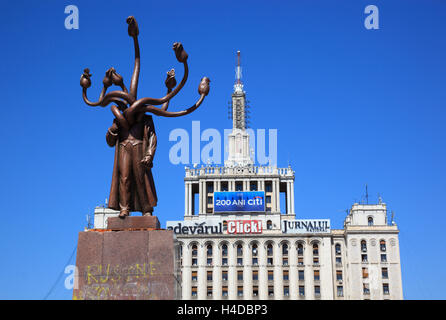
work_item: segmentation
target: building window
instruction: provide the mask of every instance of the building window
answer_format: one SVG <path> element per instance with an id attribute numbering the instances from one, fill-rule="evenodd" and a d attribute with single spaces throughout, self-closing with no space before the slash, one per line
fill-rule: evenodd
<path id="1" fill-rule="evenodd" d="M 192 276 L 191 277 L 192 281 L 197 281 L 197 271 L 192 271 Z"/>
<path id="2" fill-rule="evenodd" d="M 238 266 L 242 266 L 243 264 L 243 258 L 237 258 L 237 264 Z"/>
<path id="3" fill-rule="evenodd" d="M 274 265 L 273 264 L 273 258 L 272 257 L 268 257 L 267 260 L 267 264 L 270 266 Z"/>
<path id="4" fill-rule="evenodd" d="M 207 281 L 212 281 L 213 277 L 213 275 L 212 271 L 207 271 Z"/>
<path id="5" fill-rule="evenodd" d="M 192 248 L 192 255 L 193 257 L 197 256 L 197 245 L 193 245 Z"/>
<path id="6" fill-rule="evenodd" d="M 298 273 L 298 280 L 304 280 L 304 270 L 299 270 Z"/>
<path id="7" fill-rule="evenodd" d="M 258 266 L 258 258 L 252 258 L 252 265 L 254 266 Z"/>
<path id="8" fill-rule="evenodd" d="M 283 256 L 287 256 L 288 254 L 288 246 L 287 244 L 283 244 L 282 247 L 282 254 Z"/>
<path id="9" fill-rule="evenodd" d="M 222 281 L 228 281 L 228 271 L 222 271 Z"/>
<path id="10" fill-rule="evenodd" d="M 366 267 L 362 268 L 362 277 L 364 278 L 368 278 L 369 274 L 368 273 L 368 268 L 364 268 Z"/>
<path id="11" fill-rule="evenodd" d="M 369 295 L 370 293 L 369 284 L 367 283 L 363 283 L 363 294 L 365 295 Z"/>
<path id="12" fill-rule="evenodd" d="M 362 263 L 367 263 L 368 261 L 367 254 L 363 254 L 362 253 L 361 258 Z"/>
<path id="13" fill-rule="evenodd" d="M 300 242 L 297 247 L 297 250 L 298 256 L 302 256 L 304 251 L 304 250 L 303 246 Z"/>
<path id="14" fill-rule="evenodd" d="M 272 286 L 268 286 L 268 296 L 274 296 L 274 287 Z"/>
<path id="15" fill-rule="evenodd" d="M 382 268 L 382 278 L 384 279 L 388 279 L 388 268 Z"/>
<path id="16" fill-rule="evenodd" d="M 239 297 L 243 296 L 243 286 L 238 286 L 237 289 L 237 294 Z"/>
<path id="17" fill-rule="evenodd" d="M 362 240 L 361 243 L 361 251 L 363 252 L 367 252 L 367 245 L 365 240 Z"/>
<path id="18" fill-rule="evenodd" d="M 336 273 L 336 279 L 337 281 L 341 281 L 343 280 L 342 271 L 343 270 L 337 270 Z"/>
<path id="19" fill-rule="evenodd" d="M 384 285 L 383 283 L 383 294 L 385 295 L 389 295 L 389 284 L 385 283 Z"/>
<path id="20" fill-rule="evenodd" d="M 319 258 L 318 257 L 314 257 L 313 260 L 313 264 L 315 265 L 319 265 Z"/>
<path id="21" fill-rule="evenodd" d="M 223 223 L 223 231 L 227 231 L 227 221 L 224 220 Z"/>
<path id="22" fill-rule="evenodd" d="M 381 240 L 380 243 L 380 250 L 381 252 L 385 252 L 386 250 L 386 244 L 385 240 Z"/>
<path id="23" fill-rule="evenodd" d="M 207 199 L 207 204 L 213 204 L 213 197 L 212 196 L 208 196 Z"/>
<path id="24" fill-rule="evenodd" d="M 207 296 L 210 297 L 212 296 L 212 286 L 208 286 L 207 289 Z"/>
<path id="25" fill-rule="evenodd" d="M 289 296 L 289 286 L 284 286 L 284 296 Z"/>
<path id="26" fill-rule="evenodd" d="M 340 255 L 341 253 L 341 246 L 340 244 L 336 244 L 335 247 L 335 253 L 336 255 Z"/>
<path id="27" fill-rule="evenodd" d="M 265 202 L 268 204 L 272 203 L 271 202 L 271 196 L 266 196 L 265 198 Z"/>
<path id="28" fill-rule="evenodd" d="M 273 248 L 272 244 L 268 244 L 267 247 L 267 256 L 272 256 L 273 254 Z"/>
<path id="29" fill-rule="evenodd" d="M 298 260 L 298 264 L 299 266 L 303 266 L 304 265 L 304 261 L 303 257 L 299 257 Z"/>
<path id="30" fill-rule="evenodd" d="M 268 192 L 272 192 L 272 183 L 271 181 L 267 181 L 266 183 L 265 181 L 265 191 Z"/>
<path id="31" fill-rule="evenodd" d="M 227 297 L 228 295 L 228 288 L 227 286 L 223 286 L 222 289 L 222 295 L 223 297 Z"/>
<path id="32" fill-rule="evenodd" d="M 234 191 L 243 191 L 243 182 L 239 181 L 237 181 L 235 187 L 236 190 Z"/>
<path id="33" fill-rule="evenodd" d="M 272 222 L 273 221 L 269 220 L 267 222 L 267 230 L 272 230 Z"/>
<path id="34" fill-rule="evenodd" d="M 195 285 L 193 288 L 192 286 L 191 293 L 194 298 L 195 297 L 197 296 L 197 288 Z"/>
<path id="35" fill-rule="evenodd" d="M 274 275 L 273 270 L 268 270 L 268 281 L 273 281 L 274 279 Z"/>
<path id="36" fill-rule="evenodd" d="M 373 226 L 374 224 L 373 217 L 368 217 L 368 226 Z"/>
<path id="37" fill-rule="evenodd" d="M 207 248 L 207 255 L 208 257 L 212 256 L 213 252 L 212 247 L 212 245 L 208 245 Z"/>
<path id="38" fill-rule="evenodd" d="M 342 297 L 344 296 L 343 291 L 343 286 L 337 286 L 337 295 L 338 297 Z"/>
<path id="39" fill-rule="evenodd" d="M 258 253 L 257 244 L 253 244 L 252 247 L 252 254 L 253 258 L 255 255 L 256 257 Z"/>
<path id="40" fill-rule="evenodd" d="M 289 279 L 289 271 L 287 270 L 283 270 L 283 279 L 284 281 L 288 281 Z"/>
<path id="41" fill-rule="evenodd" d="M 319 252 L 318 248 L 318 244 L 314 244 L 313 247 L 313 254 L 314 256 L 318 256 Z"/>
<path id="42" fill-rule="evenodd" d="M 303 286 L 299 286 L 299 296 L 305 296 L 305 287 Z"/>
<path id="43" fill-rule="evenodd" d="M 381 254 L 381 262 L 385 263 L 386 261 L 387 263 L 387 255 L 385 254 Z"/>
<path id="44" fill-rule="evenodd" d="M 256 270 L 252 272 L 252 280 L 254 281 L 258 281 L 258 271 Z"/>
<path id="45" fill-rule="evenodd" d="M 253 296 L 258 296 L 258 286 L 253 286 Z"/>
<path id="46" fill-rule="evenodd" d="M 285 257 L 281 260 L 283 260 L 283 266 L 288 266 L 288 258 Z"/>
<path id="47" fill-rule="evenodd" d="M 315 297 L 320 297 L 321 293 L 320 292 L 320 286 L 315 286 L 314 289 Z"/>
<path id="48" fill-rule="evenodd" d="M 320 281 L 320 271 L 318 270 L 314 270 L 314 280 L 316 281 Z"/>
<path id="49" fill-rule="evenodd" d="M 238 246 L 237 244 L 237 256 L 242 256 L 243 254 L 243 247 L 240 243 Z"/>
<path id="50" fill-rule="evenodd" d="M 228 254 L 228 248 L 226 244 L 225 243 L 222 247 L 222 256 L 227 256 Z"/>
<path id="51" fill-rule="evenodd" d="M 250 182 L 250 191 L 256 191 L 258 190 L 258 186 L 256 181 L 252 181 L 254 182 Z"/>
<path id="52" fill-rule="evenodd" d="M 199 264 L 197 262 L 197 258 L 192 258 L 192 266 L 196 266 Z"/>
<path id="53" fill-rule="evenodd" d="M 336 260 L 336 265 L 340 266 L 341 264 L 342 266 L 342 258 L 340 257 L 336 257 L 335 262 Z"/>
<path id="54" fill-rule="evenodd" d="M 228 258 L 222 258 L 222 266 L 227 266 L 228 264 Z"/>
<path id="55" fill-rule="evenodd" d="M 239 281 L 243 281 L 243 271 L 237 271 L 237 280 Z"/>
<path id="56" fill-rule="evenodd" d="M 214 191 L 214 187 L 212 181 L 211 183 L 207 183 L 207 193 L 213 193 Z"/>
<path id="57" fill-rule="evenodd" d="M 228 191 L 228 182 L 226 181 L 222 181 L 221 184 L 221 191 Z"/>
<path id="58" fill-rule="evenodd" d="M 207 264 L 208 266 L 212 266 L 212 258 L 207 258 Z"/>

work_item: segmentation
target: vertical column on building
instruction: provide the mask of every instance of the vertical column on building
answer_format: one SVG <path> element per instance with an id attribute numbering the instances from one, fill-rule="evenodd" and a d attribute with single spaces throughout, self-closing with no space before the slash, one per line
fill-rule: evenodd
<path id="1" fill-rule="evenodd" d="M 290 195 L 291 209 L 291 213 L 294 214 L 295 214 L 295 210 L 294 195 L 294 183 L 293 179 L 290 183 Z"/>
<path id="2" fill-rule="evenodd" d="M 252 251 L 250 247 L 249 242 L 245 242 L 243 246 L 243 266 L 244 264 L 243 273 L 243 281 L 244 299 L 247 300 L 251 300 L 252 298 L 253 289 L 252 278 Z"/>
<path id="3" fill-rule="evenodd" d="M 207 186 L 207 180 L 205 180 L 203 181 L 203 185 L 204 195 L 202 200 L 203 202 L 202 206 L 203 208 L 203 214 L 206 214 L 207 212 L 207 193 L 208 195 Z"/>
<path id="4" fill-rule="evenodd" d="M 198 299 L 202 300 L 206 299 L 207 295 L 207 285 L 206 264 L 206 260 L 207 256 L 206 251 L 206 245 L 201 243 L 197 245 L 198 249 L 198 289 L 197 287 L 198 293 Z"/>
<path id="5" fill-rule="evenodd" d="M 265 181 L 264 179 L 260 179 L 258 182 L 259 188 L 258 187 L 259 191 L 265 191 Z"/>
<path id="6" fill-rule="evenodd" d="M 219 192 L 221 189 L 221 180 L 214 180 L 214 193 L 215 191 Z"/>
<path id="7" fill-rule="evenodd" d="M 219 243 L 215 243 L 213 249 L 213 296 L 214 300 L 221 300 L 222 298 L 222 282 L 221 253 L 221 244 Z"/>
<path id="8" fill-rule="evenodd" d="M 261 242 L 258 246 L 258 253 L 259 261 L 258 259 L 259 266 L 258 271 L 259 269 L 259 278 L 258 282 L 259 286 L 259 298 L 260 300 L 264 300 L 268 299 L 268 288 L 267 269 L 265 266 L 267 265 L 266 252 L 265 242 Z"/>
<path id="9" fill-rule="evenodd" d="M 291 202 L 290 195 L 291 185 L 289 181 L 287 181 L 286 184 L 287 187 L 286 192 L 286 214 L 290 214 L 291 212 Z"/>
<path id="10" fill-rule="evenodd" d="M 188 195 L 188 200 L 189 198 L 188 205 L 188 209 L 189 215 L 194 215 L 194 213 L 193 202 L 194 202 L 192 190 L 193 188 L 193 183 L 191 182 L 189 182 Z"/>
<path id="11" fill-rule="evenodd" d="M 276 201 L 276 212 L 280 212 L 280 183 L 278 178 L 276 179 L 274 179 L 273 182 L 274 183 L 276 187 L 276 191 L 274 195 L 275 195 Z"/>
<path id="12" fill-rule="evenodd" d="M 332 254 L 331 237 L 324 237 L 320 245 L 319 252 L 320 252 L 319 256 L 321 266 L 320 269 L 321 296 L 321 299 L 330 300 L 334 299 L 334 283 L 333 279 L 334 279 L 332 264 L 333 259 L 332 258 Z"/>
<path id="13" fill-rule="evenodd" d="M 202 199 L 204 195 L 204 193 L 202 181 L 199 180 L 199 215 L 203 213 L 203 208 L 202 203 L 203 203 Z"/>
<path id="14" fill-rule="evenodd" d="M 305 286 L 305 299 L 310 300 L 314 300 L 314 283 L 313 262 L 312 245 L 307 242 L 309 241 L 306 241 L 306 243 L 304 253 L 304 257 L 305 269 L 304 274 L 305 282 L 304 280 Z"/>
<path id="15" fill-rule="evenodd" d="M 293 301 L 294 300 L 298 299 L 298 281 L 297 262 L 298 258 L 297 253 L 297 247 L 295 241 L 290 242 L 289 253 L 289 267 L 290 265 L 289 272 L 289 279 L 290 293 L 290 297 Z"/>
<path id="16" fill-rule="evenodd" d="M 237 292 L 236 283 L 237 285 L 236 269 L 235 264 L 236 266 L 236 248 L 234 248 L 234 241 L 231 240 L 228 245 L 228 295 L 228 299 L 232 300 L 237 299 Z"/>
<path id="17" fill-rule="evenodd" d="M 185 208 L 184 215 L 187 216 L 189 215 L 188 210 L 188 182 L 185 182 Z"/>
<path id="18" fill-rule="evenodd" d="M 283 298 L 283 278 L 282 257 L 282 250 L 280 242 L 274 242 L 273 245 L 273 250 L 274 278 L 274 299 L 278 300 L 282 300 Z"/>
<path id="19" fill-rule="evenodd" d="M 191 251 L 190 244 L 186 242 L 183 245 L 182 254 L 183 252 L 183 257 L 182 278 L 182 298 L 183 300 L 187 300 L 191 299 Z"/>
<path id="20" fill-rule="evenodd" d="M 272 193 L 271 198 L 271 210 L 273 213 L 276 209 L 277 205 L 277 201 L 276 192 L 277 192 L 276 188 L 276 184 L 274 179 L 272 179 L 271 182 Z"/>

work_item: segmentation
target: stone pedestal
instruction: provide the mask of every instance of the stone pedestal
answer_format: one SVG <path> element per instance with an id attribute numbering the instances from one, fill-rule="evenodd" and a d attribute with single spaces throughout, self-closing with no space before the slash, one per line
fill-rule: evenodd
<path id="1" fill-rule="evenodd" d="M 136 216 L 123 219 L 115 217 L 108 218 L 108 226 L 103 229 L 92 229 L 79 233 L 76 262 L 77 272 L 75 287 L 73 291 L 73 299 L 92 300 L 112 300 L 121 299 L 142 300 L 165 299 L 172 300 L 178 298 L 180 290 L 177 278 L 178 268 L 175 261 L 174 235 L 172 231 L 159 229 L 159 220 L 155 217 L 146 217 Z"/>

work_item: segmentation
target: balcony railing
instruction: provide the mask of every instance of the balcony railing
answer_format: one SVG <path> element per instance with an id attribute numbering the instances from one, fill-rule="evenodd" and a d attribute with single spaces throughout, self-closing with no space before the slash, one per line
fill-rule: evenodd
<path id="1" fill-rule="evenodd" d="M 249 174 L 258 175 L 258 174 L 286 176 L 292 177 L 294 176 L 294 172 L 290 167 L 286 168 L 279 168 L 272 166 L 260 166 L 238 167 L 211 166 L 205 166 L 198 168 L 193 168 L 185 167 L 185 177 L 194 177 L 206 175 L 213 175 L 217 176 L 226 175 L 244 175 Z"/>

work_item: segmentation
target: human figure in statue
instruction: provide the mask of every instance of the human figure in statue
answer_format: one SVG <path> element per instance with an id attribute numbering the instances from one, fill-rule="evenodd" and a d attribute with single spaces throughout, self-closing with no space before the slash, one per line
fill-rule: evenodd
<path id="1" fill-rule="evenodd" d="M 151 169 L 153 160 L 157 145 L 157 139 L 152 116 L 140 113 L 137 118 L 135 124 L 128 128 L 119 125 L 119 122 L 115 119 L 112 126 L 108 130 L 106 134 L 106 140 L 108 145 L 115 148 L 115 155 L 111 187 L 108 207 L 120 211 L 120 217 L 128 216 L 131 211 L 140 211 L 145 215 L 152 215 L 153 209 L 157 203 L 156 191 Z"/>

